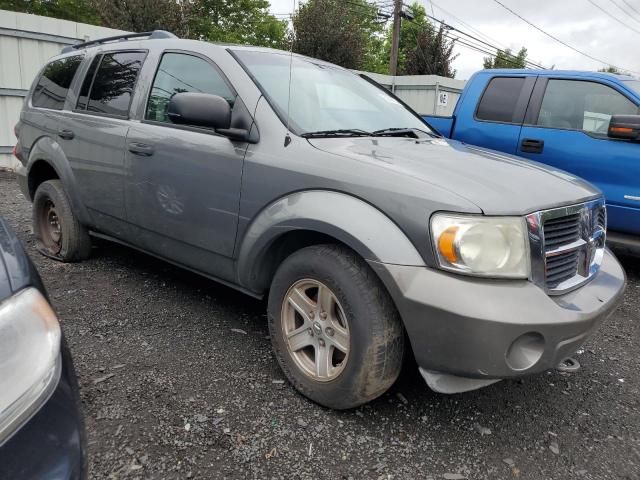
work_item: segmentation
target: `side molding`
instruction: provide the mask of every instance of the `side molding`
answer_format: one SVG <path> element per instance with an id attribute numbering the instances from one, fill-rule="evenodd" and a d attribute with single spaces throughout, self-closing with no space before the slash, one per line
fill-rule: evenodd
<path id="1" fill-rule="evenodd" d="M 382 212 L 364 201 L 346 194 L 332 191 L 311 190 L 294 193 L 279 199 L 263 210 L 256 216 L 248 228 L 240 246 L 238 260 L 238 281 L 244 288 L 256 289 L 257 273 L 253 267 L 262 264 L 261 260 L 275 240 L 285 233 L 296 230 L 314 231 L 336 238 L 360 254 L 364 259 L 378 262 L 403 265 L 424 266 L 424 261 L 416 249 L 407 237 L 393 221 Z"/>

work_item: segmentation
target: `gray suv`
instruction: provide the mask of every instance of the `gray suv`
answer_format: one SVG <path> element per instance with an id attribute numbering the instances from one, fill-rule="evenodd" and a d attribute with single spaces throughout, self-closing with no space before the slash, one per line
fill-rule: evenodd
<path id="1" fill-rule="evenodd" d="M 86 43 L 68 48 L 44 67 L 31 88 L 16 128 L 19 184 L 33 204 L 33 229 L 41 253 L 61 261 L 80 261 L 91 253 L 91 235 L 116 241 L 209 277 L 258 298 L 268 296 L 268 321 L 275 354 L 290 383 L 310 399 L 334 409 L 352 408 L 383 394 L 397 378 L 407 351 L 411 349 L 430 388 L 445 393 L 468 391 L 500 380 L 552 369 L 579 348 L 616 305 L 625 286 L 625 275 L 615 257 L 605 248 L 606 211 L 601 192 L 566 172 L 442 138 L 402 102 L 370 80 L 326 62 L 269 49 L 182 40 L 160 31 Z"/>

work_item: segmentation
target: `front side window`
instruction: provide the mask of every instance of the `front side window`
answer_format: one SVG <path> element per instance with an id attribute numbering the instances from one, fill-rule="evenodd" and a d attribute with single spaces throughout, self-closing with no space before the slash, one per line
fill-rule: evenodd
<path id="1" fill-rule="evenodd" d="M 234 53 L 261 89 L 282 120 L 298 135 L 309 133 L 343 129 L 370 132 L 392 128 L 416 129 L 431 132 L 430 128 L 398 101 L 374 85 L 345 69 L 308 58 L 278 53 L 269 53 L 237 49 Z M 291 76 L 291 89 L 288 81 Z"/>
<path id="2" fill-rule="evenodd" d="M 62 111 L 66 97 L 72 81 L 79 66 L 84 56 L 73 56 L 54 61 L 47 65 L 43 71 L 34 90 L 32 98 L 32 103 L 33 107 L 48 108 Z"/>
<path id="3" fill-rule="evenodd" d="M 525 85 L 525 77 L 496 77 L 491 80 L 486 88 L 478 106 L 476 117 L 480 120 L 509 123 L 514 123 L 518 114 L 517 108 L 521 94 Z"/>
<path id="4" fill-rule="evenodd" d="M 116 52 L 103 55 L 98 68 L 91 84 L 87 102 L 86 97 L 85 84 L 82 88 L 78 106 L 81 110 L 86 101 L 86 111 L 124 117 L 128 116 L 129 109 L 136 81 L 146 55 L 146 52 Z M 88 74 L 83 83 L 87 83 Z M 83 103 L 83 92 L 85 99 Z"/>
<path id="5" fill-rule="evenodd" d="M 636 115 L 640 113 L 639 107 L 623 95 L 610 87 L 599 83 L 586 81 L 551 79 L 548 83 L 540 110 L 537 125 L 551 128 L 575 130 L 579 130 L 598 135 L 606 136 L 610 120 L 612 115 Z"/>
<path id="6" fill-rule="evenodd" d="M 177 93 L 194 92 L 217 95 L 227 99 L 231 104 L 235 99 L 235 95 L 225 81 L 220 73 L 207 61 L 192 55 L 176 53 L 165 53 L 162 58 L 157 71 L 149 97 L 145 117 L 148 120 L 171 123 L 167 113 L 170 99 Z"/>

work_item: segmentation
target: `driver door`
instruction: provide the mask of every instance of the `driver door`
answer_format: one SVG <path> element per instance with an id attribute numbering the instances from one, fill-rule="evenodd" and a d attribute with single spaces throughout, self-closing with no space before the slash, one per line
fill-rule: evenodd
<path id="1" fill-rule="evenodd" d="M 585 179 L 600 188 L 605 194 L 608 210 L 608 225 L 611 230 L 636 234 L 640 234 L 640 203 L 632 197 L 640 197 L 640 184 L 633 179 L 640 179 L 640 144 L 608 138 L 607 133 L 611 116 L 624 114 L 637 115 L 640 111 L 638 105 L 612 85 L 608 85 L 603 81 L 590 81 L 575 79 L 551 79 L 540 77 L 536 84 L 520 135 L 517 154 L 521 156 L 565 170 Z"/>

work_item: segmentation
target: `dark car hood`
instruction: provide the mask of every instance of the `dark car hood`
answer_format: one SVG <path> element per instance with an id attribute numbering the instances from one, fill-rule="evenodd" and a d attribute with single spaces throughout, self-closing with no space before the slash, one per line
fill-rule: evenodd
<path id="1" fill-rule="evenodd" d="M 380 138 L 310 138 L 310 143 L 320 150 L 374 164 L 425 182 L 446 189 L 475 204 L 487 215 L 510 214 L 519 215 L 557 206 L 578 203 L 602 195 L 594 186 L 566 172 L 544 165 L 505 154 L 444 139 L 433 139 L 419 140 L 408 138 L 386 137 Z"/>

